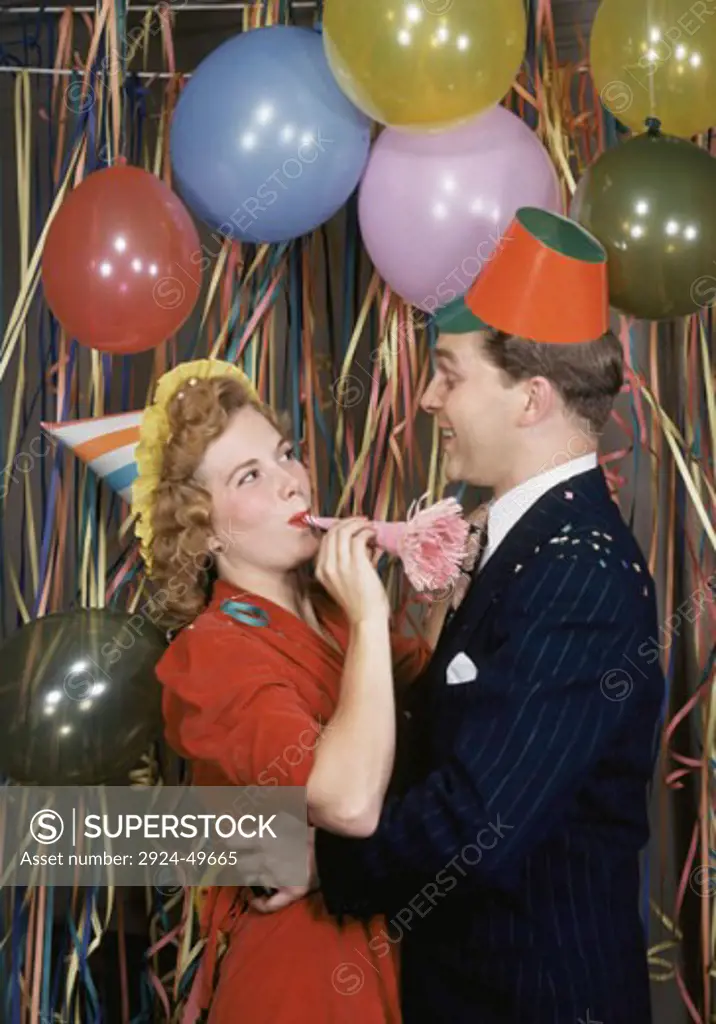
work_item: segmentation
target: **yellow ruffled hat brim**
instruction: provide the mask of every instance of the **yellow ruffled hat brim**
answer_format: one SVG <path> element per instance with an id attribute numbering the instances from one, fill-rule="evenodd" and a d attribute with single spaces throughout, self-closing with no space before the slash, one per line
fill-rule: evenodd
<path id="1" fill-rule="evenodd" d="M 164 374 L 157 383 L 154 401 L 144 412 L 139 429 L 139 440 L 135 453 L 137 476 L 132 487 L 132 514 L 136 517 L 135 533 L 140 542 L 140 552 L 149 573 L 151 569 L 151 545 L 153 534 L 151 522 L 156 489 L 160 481 L 164 449 L 170 438 L 169 420 L 167 410 L 169 403 L 180 388 L 194 380 L 204 380 L 219 377 L 233 377 L 244 386 L 252 400 L 259 401 L 259 397 L 252 382 L 243 370 L 231 363 L 215 359 L 203 359 L 180 364 Z"/>

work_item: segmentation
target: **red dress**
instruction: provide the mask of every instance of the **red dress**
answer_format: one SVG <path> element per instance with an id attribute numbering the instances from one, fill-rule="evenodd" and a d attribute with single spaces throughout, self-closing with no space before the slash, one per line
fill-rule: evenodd
<path id="1" fill-rule="evenodd" d="M 172 748 L 191 763 L 194 785 L 305 785 L 310 774 L 319 725 L 327 723 L 336 706 L 343 665 L 343 655 L 295 615 L 265 599 L 244 593 L 218 580 L 209 607 L 173 641 L 156 669 L 164 688 L 163 705 L 167 740 Z M 400 1024 L 396 957 L 371 950 L 370 943 L 386 925 L 384 920 L 338 922 L 327 913 L 319 892 L 274 914 L 264 915 L 247 908 L 246 890 L 219 888 L 209 893 L 204 926 L 209 939 L 205 980 L 211 996 L 209 1024 L 379 1024 Z M 412 680 L 421 670 L 430 653 L 422 642 L 393 635 L 395 683 Z M 322 625 L 345 652 L 348 636 L 347 624 L 340 610 L 325 597 L 317 595 L 316 610 Z M 228 940 L 215 989 L 211 993 L 215 942 L 219 936 Z M 374 944 L 382 953 L 386 943 L 377 940 Z"/>

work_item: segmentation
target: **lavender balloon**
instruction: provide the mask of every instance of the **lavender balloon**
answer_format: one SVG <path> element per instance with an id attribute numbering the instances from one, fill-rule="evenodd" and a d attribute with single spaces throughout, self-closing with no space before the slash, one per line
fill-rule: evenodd
<path id="1" fill-rule="evenodd" d="M 425 311 L 433 311 L 466 291 L 492 253 L 519 206 L 535 206 L 561 214 L 562 202 L 558 178 L 548 153 L 532 130 L 518 117 L 499 105 L 459 128 L 440 133 L 418 134 L 384 130 L 374 145 L 359 191 L 359 219 L 365 246 L 377 270 L 395 293 Z"/>

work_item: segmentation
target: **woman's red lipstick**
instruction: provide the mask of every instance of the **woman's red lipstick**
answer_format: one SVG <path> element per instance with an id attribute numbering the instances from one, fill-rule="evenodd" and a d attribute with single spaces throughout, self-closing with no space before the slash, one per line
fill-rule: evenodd
<path id="1" fill-rule="evenodd" d="M 308 525 L 308 516 L 311 514 L 307 511 L 302 511 L 304 512 L 297 513 L 288 520 L 289 524 L 298 527 L 304 527 Z"/>

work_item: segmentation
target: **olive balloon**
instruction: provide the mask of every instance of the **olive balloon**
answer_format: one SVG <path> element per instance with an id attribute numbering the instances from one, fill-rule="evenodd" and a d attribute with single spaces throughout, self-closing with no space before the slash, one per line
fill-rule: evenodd
<path id="1" fill-rule="evenodd" d="M 43 785 L 127 784 L 129 771 L 136 766 L 152 741 L 161 734 L 161 687 L 153 671 L 166 646 L 164 635 L 142 616 L 100 609 L 50 614 L 29 623 L 10 636 L 0 648 L 0 773 L 16 783 Z"/>
<path id="2" fill-rule="evenodd" d="M 716 297 L 716 159 L 694 144 L 653 129 L 607 150 L 588 168 L 579 183 L 572 202 L 571 215 L 590 231 L 607 250 L 610 303 L 614 309 L 637 318 L 657 320 L 689 315 L 712 303 Z"/>

